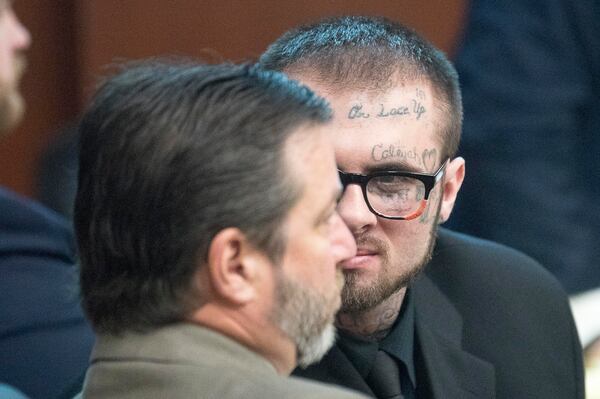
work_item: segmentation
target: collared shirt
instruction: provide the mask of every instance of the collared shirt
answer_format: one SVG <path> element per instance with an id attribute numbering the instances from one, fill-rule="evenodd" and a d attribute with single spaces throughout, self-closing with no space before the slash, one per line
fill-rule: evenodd
<path id="1" fill-rule="evenodd" d="M 379 341 L 368 341 L 340 331 L 339 335 L 338 344 L 340 348 L 346 355 L 363 378 L 366 379 L 373 365 L 378 350 L 383 350 L 392 356 L 398 363 L 400 367 L 405 367 L 413 389 L 408 389 L 409 393 L 405 395 L 406 399 L 413 399 L 417 381 L 416 382 L 415 359 L 415 317 L 414 304 L 410 294 L 410 290 L 407 289 L 399 315 L 390 332 L 386 337 Z M 403 392 L 407 389 L 403 385 Z"/>

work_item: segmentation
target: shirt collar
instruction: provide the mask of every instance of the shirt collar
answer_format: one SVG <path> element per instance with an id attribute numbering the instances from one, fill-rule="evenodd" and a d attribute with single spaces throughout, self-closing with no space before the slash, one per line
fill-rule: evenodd
<path id="1" fill-rule="evenodd" d="M 410 293 L 410 289 L 407 289 L 399 316 L 390 333 L 379 343 L 379 347 L 403 363 L 406 367 L 413 386 L 416 386 L 416 377 L 414 357 L 415 327 L 415 317 L 414 304 Z"/>
<path id="2" fill-rule="evenodd" d="M 363 378 L 366 378 L 371 369 L 378 350 L 380 349 L 384 350 L 393 357 L 404 364 L 408 372 L 409 377 L 413 385 L 416 386 L 416 377 L 414 357 L 415 327 L 415 319 L 414 304 L 410 294 L 410 289 L 407 289 L 399 315 L 389 334 L 385 338 L 380 341 L 368 341 L 346 333 L 339 331 L 338 346 L 346 355 Z"/>

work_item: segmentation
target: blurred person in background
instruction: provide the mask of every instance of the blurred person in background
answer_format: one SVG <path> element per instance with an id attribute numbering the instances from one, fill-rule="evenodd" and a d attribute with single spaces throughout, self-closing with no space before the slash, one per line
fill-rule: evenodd
<path id="1" fill-rule="evenodd" d="M 7 189 L 0 187 L 0 382 L 13 386 L 33 398 L 55 398 L 71 385 L 86 364 L 93 342 L 93 333 L 85 321 L 79 304 L 74 263 L 74 244 L 71 230 L 67 222 L 50 210 Z M 10 1 L 0 0 L 0 136 L 8 134 L 22 118 L 24 111 L 24 101 L 18 88 L 26 64 L 25 53 L 30 44 L 30 36 L 15 14 Z"/>
<path id="2" fill-rule="evenodd" d="M 600 244 L 600 209 L 597 205 L 600 197 L 600 3 L 593 0 L 549 0 L 542 2 L 523 0 L 475 0 L 472 4 L 468 27 L 456 63 L 462 85 L 465 112 L 464 131 L 460 151 L 470 164 L 471 177 L 465 184 L 450 225 L 456 229 L 514 246 L 538 260 L 556 276 L 571 295 L 600 287 Z"/>
<path id="3" fill-rule="evenodd" d="M 55 138 L 51 141 L 41 157 L 38 167 L 39 172 L 36 180 L 37 186 L 37 199 L 46 206 L 60 214 L 68 220 L 72 222 L 74 202 L 77 188 L 78 137 L 78 120 L 69 123 L 63 127 L 55 134 Z"/>
<path id="4" fill-rule="evenodd" d="M 462 85 L 465 112 L 464 131 L 460 152 L 470 165 L 470 177 L 465 183 L 453 217 L 448 223 L 452 228 L 513 246 L 535 258 L 558 278 L 569 294 L 582 345 L 591 349 L 593 340 L 600 336 L 600 167 L 600 2 L 593 0 L 548 0 L 541 2 L 522 0 L 477 0 L 472 2 L 467 29 L 456 62 Z M 600 362 L 591 360 L 599 353 L 588 348 L 586 367 Z M 588 372 L 586 378 L 598 378 L 598 372 Z"/>

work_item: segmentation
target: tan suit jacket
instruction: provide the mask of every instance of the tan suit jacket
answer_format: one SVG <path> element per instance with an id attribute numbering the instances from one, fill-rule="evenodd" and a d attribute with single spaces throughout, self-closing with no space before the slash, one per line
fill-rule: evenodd
<path id="1" fill-rule="evenodd" d="M 147 334 L 128 334 L 121 336 L 99 336 L 92 354 L 91 365 L 87 373 L 82 398 L 113 398 L 117 399 L 152 398 L 212 398 L 216 399 L 239 398 L 299 398 L 355 399 L 366 398 L 357 393 L 294 377 L 279 376 L 272 364 L 262 357 L 227 337 L 214 331 L 191 324 L 178 324 L 159 329 Z"/>

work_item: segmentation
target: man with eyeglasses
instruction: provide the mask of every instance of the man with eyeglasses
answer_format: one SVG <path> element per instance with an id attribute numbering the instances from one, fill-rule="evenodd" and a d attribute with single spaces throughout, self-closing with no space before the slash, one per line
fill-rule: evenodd
<path id="1" fill-rule="evenodd" d="M 531 258 L 500 245 L 451 232 L 437 227 L 449 218 L 465 174 L 465 160 L 456 156 L 462 124 L 462 105 L 457 73 L 444 54 L 409 29 L 386 19 L 359 17 L 339 17 L 289 31 L 272 44 L 259 60 L 263 67 L 283 71 L 314 89 L 329 100 L 334 111 L 332 127 L 338 170 L 345 189 L 337 209 L 357 240 L 358 254 L 342 264 L 346 280 L 342 295 L 342 306 L 336 321 L 340 334 L 338 342 L 318 364 L 295 372 L 299 375 L 349 387 L 379 398 L 584 398 L 581 350 L 566 296 L 558 283 Z"/>

